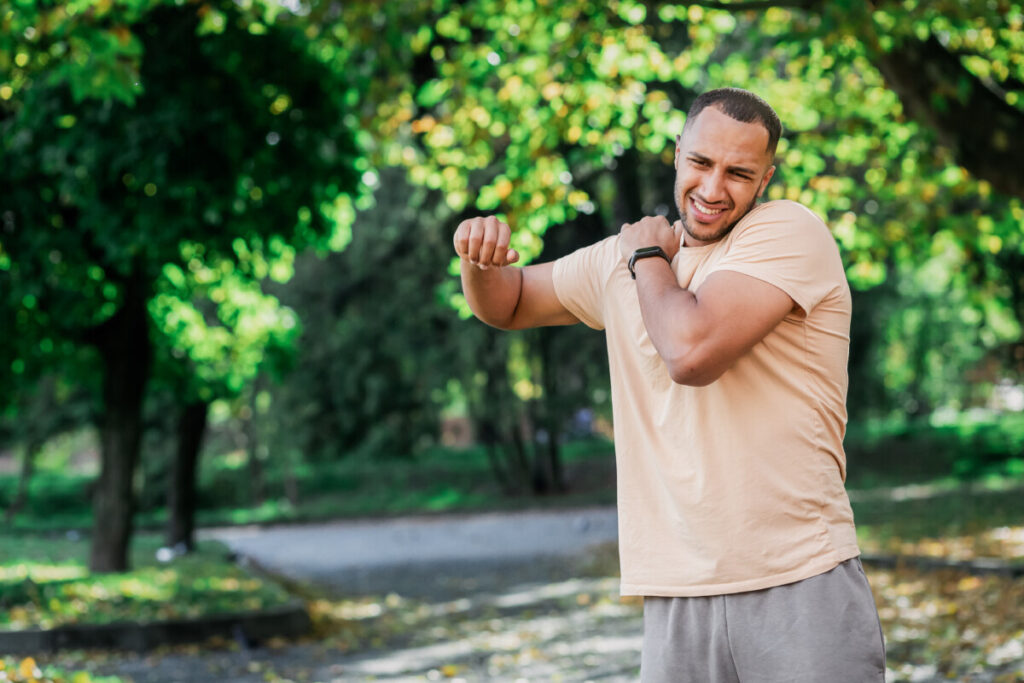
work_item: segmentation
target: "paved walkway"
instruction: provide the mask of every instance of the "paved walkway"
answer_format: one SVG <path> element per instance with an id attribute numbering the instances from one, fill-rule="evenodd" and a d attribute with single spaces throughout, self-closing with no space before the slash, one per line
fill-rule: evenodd
<path id="1" fill-rule="evenodd" d="M 368 596 L 361 609 L 353 606 L 352 631 L 277 649 L 202 651 L 189 654 L 119 655 L 100 671 L 128 677 L 135 683 L 258 683 L 266 681 L 316 681 L 327 683 L 354 681 L 542 681 L 631 683 L 637 680 L 642 629 L 639 603 L 619 600 L 617 579 L 601 569 L 613 558 L 608 547 L 617 537 L 615 508 L 581 509 L 415 517 L 268 528 L 224 528 L 203 530 L 201 537 L 218 539 L 240 555 L 292 578 L 309 580 L 339 596 Z M 375 620 L 388 635 L 385 641 L 375 637 Z M 595 566 L 595 554 L 605 560 Z"/>
<path id="2" fill-rule="evenodd" d="M 613 508 L 405 518 L 269 528 L 230 528 L 205 530 L 203 537 L 220 539 L 240 555 L 292 578 L 311 580 L 336 596 L 343 613 L 334 615 L 337 630 L 300 643 L 250 649 L 200 649 L 141 655 L 114 653 L 97 672 L 121 675 L 134 683 L 218 683 L 390 681 L 543 681 L 631 683 L 637 680 L 642 629 L 641 607 L 637 601 L 619 599 L 612 542 L 616 537 L 616 516 Z M 1012 661 L 960 679 L 974 683 L 994 683 L 1019 679 L 1024 661 L 1009 652 Z M 890 675 L 890 681 L 939 683 L 933 662 L 914 662 L 903 676 Z M 916 634 L 902 634 L 894 643 L 916 644 Z"/>
<path id="3" fill-rule="evenodd" d="M 596 507 L 570 510 L 498 512 L 493 513 L 346 521 L 301 526 L 217 528 L 201 531 L 201 537 L 219 539 L 239 555 L 252 559 L 262 566 L 291 577 L 311 580 L 346 593 L 397 593 L 407 596 L 438 598 L 456 597 L 472 585 L 488 591 L 505 584 L 552 578 L 545 564 L 559 564 L 566 559 L 577 557 L 596 545 L 610 543 L 617 540 L 617 519 L 614 507 Z"/>

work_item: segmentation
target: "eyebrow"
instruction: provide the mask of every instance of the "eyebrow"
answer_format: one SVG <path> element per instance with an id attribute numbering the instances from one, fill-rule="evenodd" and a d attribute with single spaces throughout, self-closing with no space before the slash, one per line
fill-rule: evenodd
<path id="1" fill-rule="evenodd" d="M 746 167 L 733 165 L 726 167 L 728 171 L 745 173 L 751 176 L 755 176 L 757 171 Z M 714 162 L 713 160 L 699 153 L 694 152 L 690 152 L 687 156 L 709 164 Z"/>

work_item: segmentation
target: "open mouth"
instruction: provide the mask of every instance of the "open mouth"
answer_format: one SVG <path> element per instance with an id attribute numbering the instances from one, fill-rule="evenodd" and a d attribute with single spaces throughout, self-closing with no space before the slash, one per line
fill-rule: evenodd
<path id="1" fill-rule="evenodd" d="M 691 197 L 690 201 L 697 218 L 707 222 L 713 221 L 722 213 L 727 209 L 723 208 L 713 208 L 706 205 L 696 199 Z"/>

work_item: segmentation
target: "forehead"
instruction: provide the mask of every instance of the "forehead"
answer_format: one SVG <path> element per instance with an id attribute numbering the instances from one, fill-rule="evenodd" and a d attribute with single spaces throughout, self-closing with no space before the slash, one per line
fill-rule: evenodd
<path id="1" fill-rule="evenodd" d="M 681 148 L 684 153 L 695 153 L 707 158 L 725 163 L 741 163 L 749 165 L 768 166 L 771 162 L 768 151 L 769 134 L 766 128 L 758 122 L 745 123 L 732 118 L 713 105 L 701 111 L 693 122 L 684 131 L 681 142 Z"/>

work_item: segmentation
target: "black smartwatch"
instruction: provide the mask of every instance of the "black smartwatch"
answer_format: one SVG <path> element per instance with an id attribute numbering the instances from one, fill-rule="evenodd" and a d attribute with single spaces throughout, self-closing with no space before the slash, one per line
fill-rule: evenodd
<path id="1" fill-rule="evenodd" d="M 632 279 L 636 280 L 635 265 L 636 261 L 640 259 L 652 257 L 662 257 L 671 267 L 671 260 L 661 247 L 656 246 L 638 248 L 631 256 L 628 261 L 628 268 Z"/>

